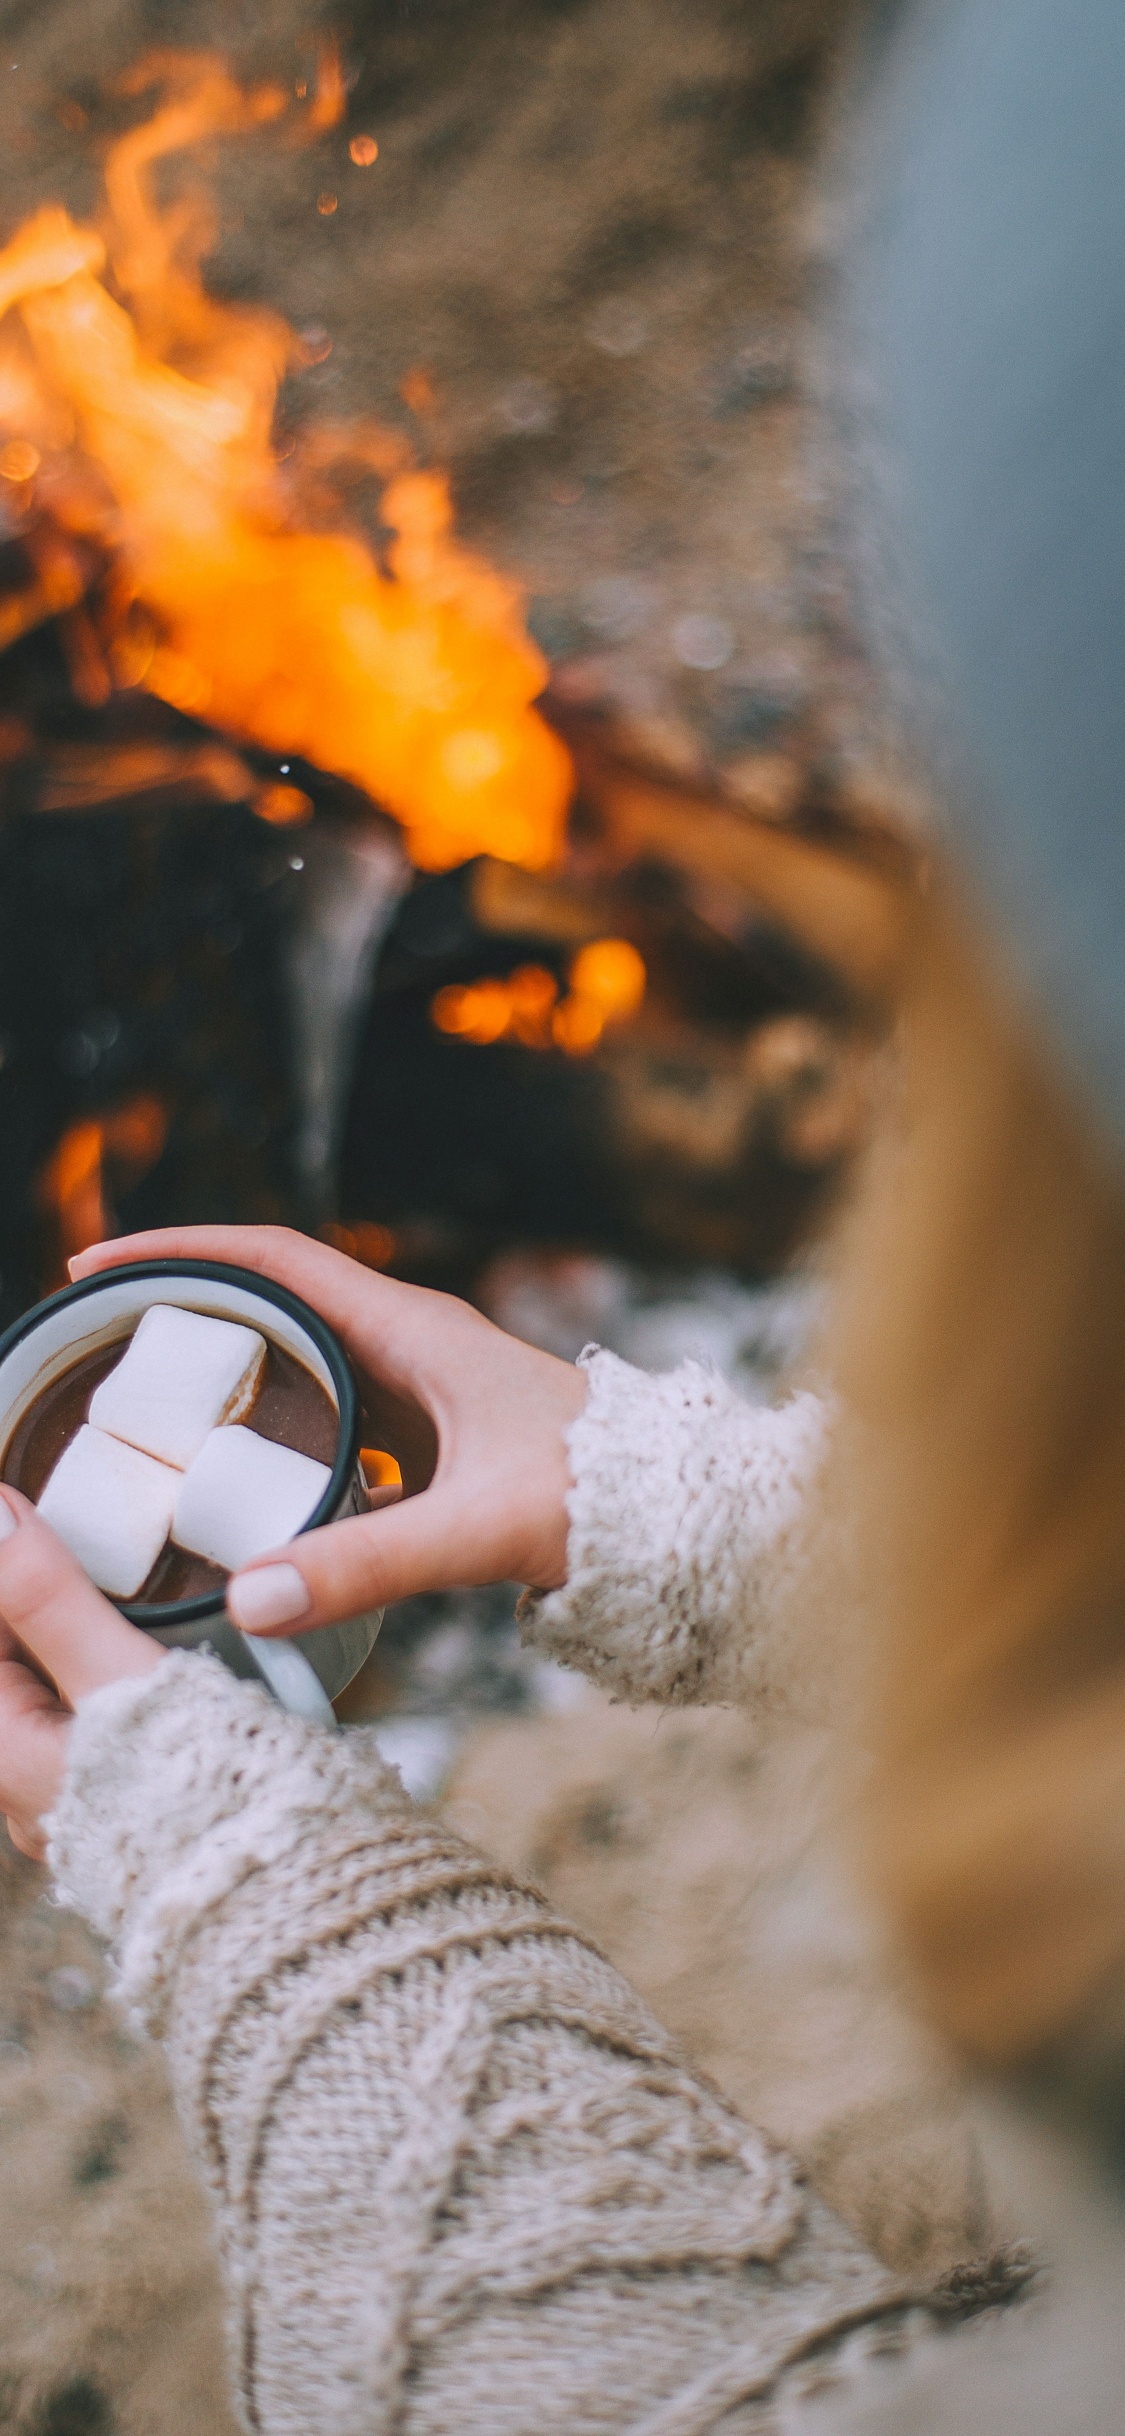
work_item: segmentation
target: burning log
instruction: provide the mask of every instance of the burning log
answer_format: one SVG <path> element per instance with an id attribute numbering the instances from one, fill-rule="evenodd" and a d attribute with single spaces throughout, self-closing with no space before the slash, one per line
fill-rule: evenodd
<path id="1" fill-rule="evenodd" d="M 419 885 L 402 901 L 381 956 L 358 1057 L 341 1158 L 341 1209 L 358 1241 L 360 1217 L 380 1229 L 374 1264 L 470 1286 L 488 1262 L 521 1241 L 673 1265 L 709 1260 L 758 1278 L 792 1254 L 822 1218 L 864 1134 L 883 1023 L 747 903 L 742 934 L 731 938 L 704 921 L 672 874 L 642 860 L 630 869 L 556 882 L 487 863 Z M 584 995 L 602 960 L 622 994 L 614 1008 Z M 557 1019 L 573 1007 L 584 1019 L 571 1035 Z"/>
<path id="2" fill-rule="evenodd" d="M 256 818 L 249 805 L 224 802 L 182 778 L 174 801 L 162 804 L 150 784 L 138 798 L 79 810 L 33 810 L 10 778 L 0 831 L 0 1304 L 9 1317 L 62 1277 L 66 1256 L 114 1227 L 181 1215 L 293 1220 L 302 1214 L 294 1171 L 291 1015 L 284 963 L 300 885 L 287 837 Z"/>
<path id="3" fill-rule="evenodd" d="M 625 759 L 591 724 L 580 728 L 571 717 L 566 728 L 574 753 L 579 784 L 601 827 L 600 860 L 607 870 L 653 861 L 725 895 L 727 923 L 753 909 L 776 922 L 834 977 L 855 1003 L 874 1015 L 893 1004 L 909 939 L 911 910 L 924 866 L 903 825 L 858 820 L 842 803 L 806 804 L 799 793 L 785 821 L 757 817 L 716 790 L 706 792 Z"/>

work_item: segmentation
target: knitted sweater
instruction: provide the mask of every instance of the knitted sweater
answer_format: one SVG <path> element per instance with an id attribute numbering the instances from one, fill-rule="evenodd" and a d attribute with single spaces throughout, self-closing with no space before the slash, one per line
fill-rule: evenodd
<path id="1" fill-rule="evenodd" d="M 825 1448 L 830 1409 L 820 1396 L 801 1392 L 777 1410 L 750 1407 L 712 1370 L 690 1360 L 672 1373 L 650 1378 L 607 1352 L 591 1350 L 581 1358 L 589 1380 L 588 1402 L 568 1433 L 571 1475 L 566 1585 L 545 1597 L 525 1592 L 520 1611 L 527 1637 L 541 1650 L 630 1702 L 734 1702 L 759 1708 L 790 1704 L 798 1698 L 793 1637 L 806 1562 L 808 1493 Z"/>
<path id="2" fill-rule="evenodd" d="M 105 1688 L 80 1705 L 49 1845 L 58 1888 L 111 1945 L 118 1994 L 134 2022 L 164 2040 L 178 2106 L 210 2196 L 228 2287 L 235 2382 L 248 2428 L 273 2436 L 650 2436 L 795 2425 L 806 2383 L 820 2388 L 860 2351 L 898 2341 L 917 2316 L 888 2273 L 802 2184 L 798 2169 L 688 2066 L 634 1991 L 576 1929 L 407 1798 L 365 1729 L 333 1732 L 291 1717 L 205 1656 L 171 1655 L 152 1675 Z M 590 1361 L 590 1404 L 572 1432 L 571 1580 L 532 1616 L 537 1641 L 639 1699 L 772 1694 L 771 1620 L 776 1593 L 795 1562 L 802 1494 L 824 1432 L 815 1398 L 755 1413 L 697 1367 L 653 1381 L 604 1354 Z"/>

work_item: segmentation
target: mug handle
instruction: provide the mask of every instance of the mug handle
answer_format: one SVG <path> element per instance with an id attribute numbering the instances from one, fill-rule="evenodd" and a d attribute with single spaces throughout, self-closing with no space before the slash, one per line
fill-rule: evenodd
<path id="1" fill-rule="evenodd" d="M 336 1729 L 337 1722 L 329 1699 L 308 1659 L 290 1641 L 240 1634 L 240 1638 L 256 1669 L 281 1707 L 293 1714 Z"/>

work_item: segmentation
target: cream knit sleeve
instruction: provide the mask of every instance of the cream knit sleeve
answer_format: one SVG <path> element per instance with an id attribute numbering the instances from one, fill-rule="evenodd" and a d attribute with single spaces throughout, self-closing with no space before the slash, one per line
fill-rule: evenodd
<path id="1" fill-rule="evenodd" d="M 637 1995 L 579 1933 L 406 1797 L 365 1729 L 333 1733 L 290 1717 L 204 1656 L 172 1655 L 152 1675 L 98 1691 L 77 1712 L 65 1787 L 50 1826 L 58 1890 L 111 1944 L 118 1995 L 136 2022 L 164 2040 L 180 2113 L 210 2195 L 229 2296 L 234 2377 L 247 2427 L 266 2436 L 640 2436 L 687 2436 L 774 2424 L 773 2406 L 802 2360 L 822 2357 L 857 2326 L 893 2323 L 902 2307 L 886 2272 L 802 2186 L 797 2169 L 685 2064 Z"/>
<path id="2" fill-rule="evenodd" d="M 567 1434 L 572 1477 L 567 1583 L 549 1595 L 525 1594 L 519 1610 L 525 1638 L 541 1651 L 634 1703 L 747 1702 L 763 1704 L 788 1697 L 792 1667 L 789 1630 L 804 1554 L 807 1503 L 827 1439 L 829 1406 L 814 1393 L 797 1393 L 778 1409 L 749 1407 L 717 1373 L 691 1360 L 670 1374 L 651 1377 L 603 1350 L 582 1357 L 590 1380 L 586 1406 Z"/>

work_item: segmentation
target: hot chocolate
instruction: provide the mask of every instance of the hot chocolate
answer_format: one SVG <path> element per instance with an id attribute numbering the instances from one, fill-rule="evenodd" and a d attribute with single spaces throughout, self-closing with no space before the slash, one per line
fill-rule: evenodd
<path id="1" fill-rule="evenodd" d="M 106 1401 L 96 1396 L 103 1383 L 116 1375 L 137 1331 L 130 1331 L 114 1343 L 80 1357 L 36 1396 L 13 1432 L 0 1464 L 0 1478 L 38 1503 L 61 1462 L 91 1419 L 96 1424 Z M 239 1426 L 210 1434 L 222 1438 L 221 1454 L 233 1458 L 242 1451 L 234 1442 L 246 1432 L 330 1468 L 337 1453 L 340 1421 L 332 1401 L 310 1370 L 267 1336 L 264 1358 L 252 1379 L 252 1398 L 246 1409 L 234 1404 Z M 164 1605 L 221 1591 L 230 1569 L 192 1548 L 178 1545 L 169 1532 L 142 1584 L 127 1594 L 143 1604 Z M 134 1457 L 131 1447 L 112 1437 L 105 1451 L 120 1448 L 121 1459 L 164 1470 L 147 1450 L 152 1441 L 140 1435 L 146 1451 Z M 106 1429 L 124 1426 L 106 1410 Z M 174 1487 L 189 1477 L 187 1467 L 173 1476 Z M 95 1426 L 86 1436 L 102 1441 L 104 1432 Z"/>

